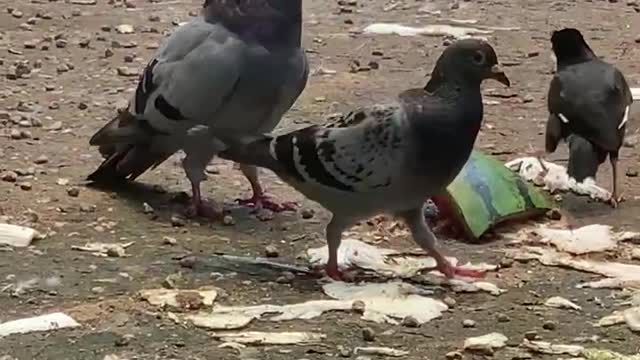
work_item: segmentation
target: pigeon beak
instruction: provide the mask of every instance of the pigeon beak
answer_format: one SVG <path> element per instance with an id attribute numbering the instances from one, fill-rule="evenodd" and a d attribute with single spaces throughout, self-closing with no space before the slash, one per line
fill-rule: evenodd
<path id="1" fill-rule="evenodd" d="M 510 81 L 506 75 L 499 66 L 500 65 L 494 65 L 491 69 L 491 73 L 490 78 L 495 80 L 503 84 L 508 87 L 510 87 Z"/>

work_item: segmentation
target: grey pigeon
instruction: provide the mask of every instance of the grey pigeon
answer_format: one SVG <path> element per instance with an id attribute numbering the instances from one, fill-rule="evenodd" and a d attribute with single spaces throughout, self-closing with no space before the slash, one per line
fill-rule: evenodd
<path id="1" fill-rule="evenodd" d="M 96 171 L 89 175 L 88 179 L 97 182 L 108 182 L 133 180 L 149 169 L 156 167 L 181 148 L 187 154 L 182 164 L 192 187 L 193 199 L 187 214 L 219 217 L 221 213 L 201 200 L 200 184 L 205 178 L 204 169 L 216 153 L 225 148 L 222 143 L 191 135 L 187 130 L 197 125 L 220 126 L 234 131 L 251 133 L 271 132 L 305 88 L 308 76 L 308 66 L 305 53 L 301 46 L 301 27 L 302 17 L 301 0 L 206 0 L 201 16 L 175 30 L 147 65 L 127 109 L 121 112 L 91 138 L 90 144 L 98 146 L 105 160 Z M 278 210 L 284 209 L 266 197 L 259 181 L 257 167 L 241 164 L 240 168 L 251 184 L 254 196 L 246 202 Z"/>
<path id="2" fill-rule="evenodd" d="M 620 200 L 617 181 L 618 174 L 617 167 L 619 152 L 623 142 L 630 106 L 633 101 L 631 91 L 622 73 L 614 66 L 598 58 L 586 42 L 578 29 L 567 28 L 553 32 L 551 39 L 553 51 L 557 60 L 557 71 L 551 82 L 548 94 L 548 105 L 549 115 L 546 131 L 545 149 L 548 154 L 555 151 L 560 140 L 574 136 L 569 143 L 570 147 L 569 173 L 579 181 L 587 177 L 594 177 L 598 167 L 608 155 L 612 168 L 613 179 L 611 203 L 615 208 Z"/>
<path id="3" fill-rule="evenodd" d="M 469 157 L 482 123 L 483 107 L 480 85 L 483 80 L 491 78 L 509 86 L 509 80 L 499 68 L 496 52 L 486 41 L 465 38 L 446 48 L 438 60 L 426 87 L 404 91 L 393 101 L 387 104 L 379 104 L 351 112 L 326 127 L 312 126 L 278 136 L 263 135 L 223 139 L 230 147 L 219 155 L 234 161 L 253 164 L 270 169 L 308 198 L 319 203 L 332 213 L 332 218 L 326 228 L 329 256 L 326 272 L 332 279 L 341 279 L 342 275 L 337 266 L 337 252 L 343 232 L 357 222 L 382 213 L 389 213 L 403 219 L 410 229 L 416 242 L 437 261 L 437 269 L 448 277 L 456 275 L 481 276 L 481 272 L 456 268 L 441 254 L 436 245 L 436 238 L 425 222 L 423 210 L 424 199 L 443 192 L 448 184 L 454 179 Z"/>

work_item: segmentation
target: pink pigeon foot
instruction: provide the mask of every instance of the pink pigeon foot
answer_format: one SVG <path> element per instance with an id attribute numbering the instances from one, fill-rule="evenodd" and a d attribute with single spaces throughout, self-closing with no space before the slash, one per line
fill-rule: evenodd
<path id="1" fill-rule="evenodd" d="M 261 209 L 262 208 L 270 210 L 274 212 L 292 211 L 296 211 L 298 206 L 295 202 L 288 202 L 278 203 L 272 200 L 269 196 L 265 195 L 254 195 L 248 199 L 240 199 L 236 200 L 239 204 L 257 209 Z"/>
<path id="2" fill-rule="evenodd" d="M 437 256 L 436 258 L 437 264 L 434 268 L 426 268 L 421 270 L 426 271 L 437 270 L 443 274 L 448 278 L 453 278 L 457 276 L 463 277 L 476 278 L 483 278 L 485 275 L 485 271 L 479 270 L 470 269 L 466 269 L 451 265 L 449 261 L 443 258 L 442 257 L 439 261 Z"/>

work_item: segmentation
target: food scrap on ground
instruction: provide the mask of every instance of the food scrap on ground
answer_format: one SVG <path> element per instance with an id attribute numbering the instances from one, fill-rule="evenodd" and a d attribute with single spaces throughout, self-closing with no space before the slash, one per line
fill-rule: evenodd
<path id="1" fill-rule="evenodd" d="M 18 248 L 25 247 L 29 246 L 34 239 L 38 236 L 38 232 L 32 228 L 10 224 L 6 224 L 0 223 L 0 245 L 6 245 Z"/>
<path id="2" fill-rule="evenodd" d="M 34 332 L 43 332 L 67 328 L 79 327 L 80 325 L 72 317 L 60 312 L 9 321 L 0 324 L 0 338 L 15 334 L 24 334 Z"/>

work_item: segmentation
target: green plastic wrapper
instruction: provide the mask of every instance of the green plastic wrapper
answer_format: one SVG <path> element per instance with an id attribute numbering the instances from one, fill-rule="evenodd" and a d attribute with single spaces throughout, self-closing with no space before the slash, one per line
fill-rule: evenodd
<path id="1" fill-rule="evenodd" d="M 498 224 L 508 220 L 525 220 L 545 213 L 553 207 L 553 202 L 543 190 L 534 186 L 506 167 L 501 161 L 496 158 L 474 149 L 469 159 L 459 174 L 447 188 L 447 194 L 432 199 L 444 217 L 453 221 L 458 229 L 462 230 L 468 241 L 476 241 L 489 230 Z"/>

